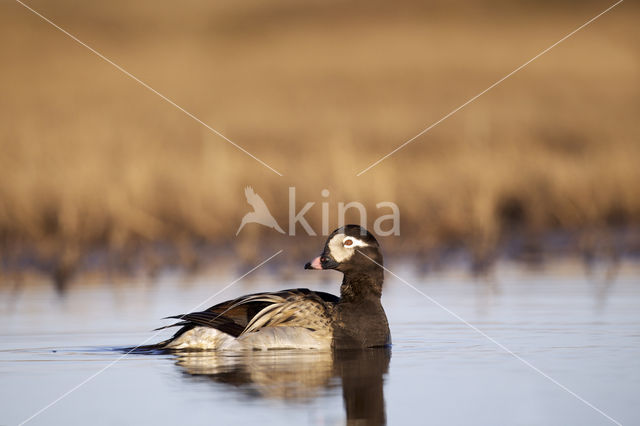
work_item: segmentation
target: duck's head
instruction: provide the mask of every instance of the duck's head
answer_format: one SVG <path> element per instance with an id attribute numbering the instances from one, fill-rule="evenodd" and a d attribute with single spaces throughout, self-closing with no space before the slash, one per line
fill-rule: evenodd
<path id="1" fill-rule="evenodd" d="M 334 269 L 347 274 L 354 272 L 362 273 L 371 270 L 376 270 L 380 269 L 383 262 L 382 254 L 378 243 L 374 236 L 361 226 L 355 225 L 347 225 L 337 229 L 327 238 L 322 254 L 306 264 L 304 269 Z"/>

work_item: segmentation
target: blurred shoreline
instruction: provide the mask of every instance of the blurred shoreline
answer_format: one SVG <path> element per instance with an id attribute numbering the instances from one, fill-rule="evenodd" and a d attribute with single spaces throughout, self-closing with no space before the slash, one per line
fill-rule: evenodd
<path id="1" fill-rule="evenodd" d="M 295 186 L 300 200 L 317 202 L 306 218 L 316 229 L 321 221 L 320 190 L 329 189 L 332 213 L 338 202 L 360 201 L 373 214 L 377 202 L 393 201 L 401 211 L 401 238 L 382 238 L 384 250 L 428 265 L 445 263 L 449 252 L 466 259 L 471 271 L 482 270 L 500 257 L 548 257 L 560 252 L 587 258 L 594 252 L 614 257 L 638 256 L 640 216 L 640 79 L 640 57 L 635 43 L 640 7 L 627 1 L 361 177 L 357 173 L 610 5 L 596 1 L 579 3 L 481 1 L 468 3 L 403 1 L 398 3 L 312 2 L 304 5 L 288 0 L 270 2 L 189 2 L 185 4 L 143 2 L 64 2 L 35 1 L 29 4 L 284 174 L 281 178 L 114 69 L 19 5 L 8 1 L 0 5 L 0 53 L 6 66 L 0 68 L 0 115 L 0 252 L 3 279 L 32 270 L 50 277 L 61 286 L 79 271 L 102 270 L 123 273 L 141 268 L 151 271 L 169 266 L 198 270 L 216 253 L 236 265 L 255 265 L 283 246 L 296 262 L 319 250 L 322 238 L 303 236 L 291 238 L 251 228 L 233 236 L 248 206 L 242 192 L 249 184 L 262 196 L 279 224 L 287 219 L 286 188 Z M 346 222 L 359 221 L 352 211 Z"/>
<path id="2" fill-rule="evenodd" d="M 50 257 L 43 257 L 38 251 L 25 249 L 4 252 L 0 272 L 0 285 L 13 287 L 50 281 L 58 291 L 63 292 L 71 285 L 95 281 L 116 283 L 133 279 L 152 282 L 168 274 L 181 276 L 186 281 L 199 277 L 214 276 L 239 277 L 282 249 L 282 253 L 259 269 L 259 275 L 266 275 L 282 281 L 294 281 L 307 276 L 302 266 L 319 251 L 319 243 L 301 249 L 295 238 L 275 245 L 267 238 L 264 244 L 259 244 L 248 250 L 238 245 L 183 241 L 180 246 L 166 241 L 127 247 L 126 251 L 114 252 L 102 247 L 90 251 L 76 252 L 72 255 L 63 251 Z M 496 268 L 500 263 L 510 263 L 523 270 L 544 271 L 560 263 L 569 265 L 606 283 L 614 280 L 623 264 L 640 266 L 640 227 L 588 233 L 552 232 L 541 237 L 511 236 L 487 253 L 474 253 L 463 245 L 446 245 L 427 250 L 397 242 L 383 245 L 386 265 L 401 265 L 419 276 L 437 275 L 454 272 L 491 282 Z M 318 243 L 324 237 L 315 237 Z"/>

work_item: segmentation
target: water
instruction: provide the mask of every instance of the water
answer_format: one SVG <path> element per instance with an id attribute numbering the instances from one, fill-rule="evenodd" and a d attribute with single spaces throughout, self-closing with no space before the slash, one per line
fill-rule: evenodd
<path id="1" fill-rule="evenodd" d="M 637 265 L 624 265 L 613 282 L 587 278 L 580 268 L 560 266 L 529 273 L 509 264 L 500 264 L 492 281 L 476 281 L 463 274 L 417 277 L 410 268 L 390 267 L 417 288 L 537 368 L 538 372 L 403 283 L 388 276 L 383 299 L 394 341 L 392 351 L 378 350 L 332 354 L 317 352 L 273 351 L 240 354 L 126 355 L 112 348 L 140 344 L 154 335 L 150 330 L 164 323 L 160 317 L 189 310 L 235 279 L 203 277 L 185 282 L 184 277 L 165 275 L 153 282 L 78 283 L 62 298 L 48 285 L 30 285 L 18 290 L 4 287 L 0 291 L 0 424 L 19 424 L 76 386 L 84 384 L 30 420 L 28 424 L 250 424 L 343 424 L 350 418 L 353 424 L 387 424 L 518 425 L 614 425 L 608 416 L 623 424 L 640 424 L 640 275 Z M 249 280 L 244 280 L 207 302 L 205 306 L 248 292 L 303 286 L 336 292 L 339 274 L 327 271 L 328 282 L 306 281 L 282 282 L 271 276 L 258 274 Z M 553 379 L 604 413 L 600 413 L 552 381 Z M 151 341 L 164 339 L 172 332 L 164 330 Z"/>

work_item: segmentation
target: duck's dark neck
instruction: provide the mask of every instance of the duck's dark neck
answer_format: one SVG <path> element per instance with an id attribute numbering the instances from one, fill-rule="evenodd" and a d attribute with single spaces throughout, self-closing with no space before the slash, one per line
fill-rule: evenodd
<path id="1" fill-rule="evenodd" d="M 381 295 L 383 279 L 383 268 L 372 268 L 365 272 L 361 271 L 355 274 L 345 273 L 341 289 L 341 296 L 335 312 L 334 337 L 333 346 L 338 349 L 360 347 L 384 346 L 390 343 L 390 335 L 388 323 L 381 301 Z"/>
<path id="2" fill-rule="evenodd" d="M 382 267 L 377 267 L 363 273 L 361 270 L 356 273 L 345 272 L 340 290 L 340 301 L 344 303 L 355 303 L 374 300 L 380 301 L 384 276 Z"/>

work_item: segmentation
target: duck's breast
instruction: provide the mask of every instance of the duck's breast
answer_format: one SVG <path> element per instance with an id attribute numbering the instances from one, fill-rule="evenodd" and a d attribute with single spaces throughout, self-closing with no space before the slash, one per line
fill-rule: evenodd
<path id="1" fill-rule="evenodd" d="M 237 338 L 237 344 L 246 349 L 328 349 L 331 347 L 332 333 L 328 330 L 314 330 L 302 327 L 279 326 L 275 327 L 265 327 L 255 332 L 247 333 L 242 335 Z"/>
<path id="2" fill-rule="evenodd" d="M 332 336 L 330 330 L 313 330 L 301 327 L 278 326 L 276 327 L 265 327 L 253 332 L 246 333 L 236 338 L 228 334 L 209 327 L 195 327 L 179 336 L 165 346 L 169 349 L 230 350 L 254 350 L 277 349 L 330 349 Z"/>

